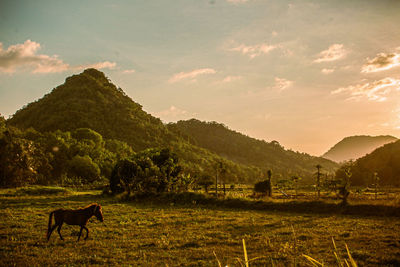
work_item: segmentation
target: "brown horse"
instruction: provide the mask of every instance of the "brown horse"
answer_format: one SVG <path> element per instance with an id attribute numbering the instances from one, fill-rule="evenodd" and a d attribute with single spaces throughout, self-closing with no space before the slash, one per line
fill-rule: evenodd
<path id="1" fill-rule="evenodd" d="M 100 205 L 95 202 L 87 207 L 75 210 L 65 209 L 57 209 L 50 213 L 49 218 L 47 236 L 47 240 L 49 240 L 52 233 L 58 225 L 57 231 L 59 235 L 61 240 L 65 240 L 64 239 L 61 234 L 61 227 L 64 222 L 70 225 L 77 225 L 81 226 L 77 242 L 80 239 L 83 229 L 85 229 L 87 233 L 84 239 L 87 240 L 89 233 L 89 231 L 86 225 L 88 221 L 92 216 L 96 216 L 99 221 L 103 222 L 103 218 L 102 209 Z M 56 225 L 52 226 L 52 217 L 54 213 L 55 224 Z"/>

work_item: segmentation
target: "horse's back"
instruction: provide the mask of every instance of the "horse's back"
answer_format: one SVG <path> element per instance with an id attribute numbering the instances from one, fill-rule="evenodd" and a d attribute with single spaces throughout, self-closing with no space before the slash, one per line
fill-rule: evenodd
<path id="1" fill-rule="evenodd" d="M 71 209 L 65 209 L 61 208 L 54 211 L 54 215 L 56 223 L 57 224 L 59 224 L 64 222 L 70 225 L 82 225 L 86 224 L 87 220 L 82 209 L 73 210 Z"/>

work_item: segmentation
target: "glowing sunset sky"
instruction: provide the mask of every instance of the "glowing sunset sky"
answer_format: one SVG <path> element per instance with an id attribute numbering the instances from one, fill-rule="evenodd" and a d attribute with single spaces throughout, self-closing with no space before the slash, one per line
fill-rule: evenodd
<path id="1" fill-rule="evenodd" d="M 39 98 L 64 82 L 66 77 L 90 67 L 98 68 L 148 112 L 167 122 L 192 118 L 223 123 L 232 129 L 266 141 L 276 140 L 287 148 L 317 155 L 322 154 L 344 137 L 352 135 L 400 135 L 400 1 L 355 1 L 211 0 L 157 0 L 108 1 L 102 0 L 68 1 L 0 1 L 0 113 L 7 118 L 24 105 Z"/>

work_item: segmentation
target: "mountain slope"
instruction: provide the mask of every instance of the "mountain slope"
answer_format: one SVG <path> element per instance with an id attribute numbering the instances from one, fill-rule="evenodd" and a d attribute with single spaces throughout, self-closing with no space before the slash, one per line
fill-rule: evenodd
<path id="1" fill-rule="evenodd" d="M 378 148 L 371 153 L 355 161 L 354 163 L 345 165 L 342 169 L 350 167 L 352 175 L 351 177 L 352 185 L 370 185 L 374 183 L 374 175 L 377 174 L 379 178 L 379 185 L 400 187 L 400 140 L 398 141 L 386 144 Z"/>
<path id="2" fill-rule="evenodd" d="M 394 142 L 399 139 L 392 136 L 353 136 L 345 138 L 335 145 L 325 153 L 322 157 L 332 160 L 336 162 L 341 162 L 349 160 L 354 160 L 358 158 L 362 157 L 380 147 L 388 143 Z"/>
<path id="3" fill-rule="evenodd" d="M 191 142 L 196 145 L 204 148 L 233 161 L 248 165 L 256 166 L 262 169 L 271 169 L 275 174 L 279 174 L 286 178 L 292 175 L 299 175 L 306 179 L 310 179 L 315 171 L 315 166 L 321 164 L 326 171 L 331 172 L 337 168 L 337 164 L 329 160 L 311 156 L 307 154 L 286 150 L 276 141 L 268 142 L 251 138 L 240 133 L 230 130 L 224 125 L 213 122 L 202 122 L 193 118 L 191 120 L 168 124 L 168 128 L 172 131 L 186 138 Z"/>
<path id="4" fill-rule="evenodd" d="M 67 78 L 65 83 L 52 90 L 49 94 L 16 112 L 13 117 L 7 120 L 7 124 L 22 129 L 27 129 L 31 127 L 40 132 L 52 132 L 57 130 L 70 131 L 81 128 L 89 128 L 99 133 L 106 139 L 114 139 L 126 142 L 137 152 L 147 148 L 160 147 L 169 147 L 177 153 L 185 170 L 193 174 L 205 173 L 214 174 L 217 163 L 222 161 L 229 170 L 229 180 L 244 182 L 252 182 L 258 178 L 259 170 L 251 166 L 248 166 L 225 159 L 203 148 L 197 147 L 172 133 L 160 120 L 142 110 L 141 106 L 128 97 L 123 91 L 110 82 L 102 72 L 94 69 L 88 69 L 81 73 Z"/>
<path id="5" fill-rule="evenodd" d="M 24 108 L 16 112 L 14 116 L 8 120 L 8 124 L 24 129 L 31 127 L 41 132 L 55 131 L 56 130 L 69 131 L 80 128 L 89 128 L 98 132 L 106 138 L 126 141 L 129 144 L 137 151 L 150 147 L 164 145 L 169 141 L 175 138 L 169 132 L 160 120 L 143 111 L 140 105 L 131 100 L 123 91 L 110 82 L 103 73 L 94 69 L 87 69 L 82 73 L 67 78 L 64 84 L 57 87 L 51 93 L 46 95 L 41 99 L 28 105 Z"/>
<path id="6" fill-rule="evenodd" d="M 140 105 L 131 100 L 123 91 L 110 82 L 103 73 L 94 69 L 88 69 L 80 74 L 68 77 L 64 83 L 42 98 L 17 111 L 13 117 L 7 120 L 7 124 L 23 129 L 33 128 L 41 132 L 50 132 L 58 130 L 71 131 L 81 128 L 89 128 L 99 133 L 106 139 L 114 139 L 126 142 L 136 151 L 154 147 L 169 147 L 175 151 L 182 160 L 184 167 L 191 173 L 207 173 L 213 176 L 218 162 L 223 162 L 227 170 L 228 179 L 240 182 L 253 182 L 261 178 L 260 170 L 272 169 L 276 179 L 299 175 L 303 177 L 303 181 L 312 179 L 316 164 L 322 165 L 326 171 L 333 171 L 338 165 L 328 160 L 286 150 L 276 142 L 269 143 L 251 138 L 230 130 L 220 124 L 214 123 L 202 123 L 196 120 L 185 122 L 180 122 L 166 126 L 160 120 L 143 111 Z"/>

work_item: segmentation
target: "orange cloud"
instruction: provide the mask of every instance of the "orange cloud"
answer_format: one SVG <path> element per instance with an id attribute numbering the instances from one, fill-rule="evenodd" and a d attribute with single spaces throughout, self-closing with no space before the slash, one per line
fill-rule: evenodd
<path id="1" fill-rule="evenodd" d="M 91 64 L 76 66 L 71 66 L 59 59 L 57 55 L 52 56 L 41 54 L 37 54 L 37 52 L 42 46 L 38 43 L 27 39 L 23 44 L 10 45 L 5 51 L 1 42 L 0 44 L 0 71 L 8 73 L 13 73 L 19 68 L 31 69 L 33 73 L 48 73 L 61 72 L 69 70 L 78 70 L 86 68 L 96 68 L 100 69 L 105 68 L 115 68 L 116 63 L 107 61 Z"/>
<path id="2" fill-rule="evenodd" d="M 181 72 L 174 75 L 167 81 L 170 83 L 175 83 L 185 79 L 191 79 L 193 82 L 193 79 L 199 75 L 208 74 L 215 74 L 216 72 L 214 69 L 210 68 L 204 68 L 202 69 L 196 69 L 192 71 L 188 72 Z"/>
<path id="3" fill-rule="evenodd" d="M 266 54 L 267 54 L 271 51 L 277 48 L 277 46 L 273 45 L 269 45 L 265 43 L 261 43 L 263 44 L 251 45 L 246 45 L 242 44 L 236 47 L 229 49 L 229 51 L 234 51 L 239 52 L 250 57 L 250 58 L 254 58 L 261 55 Z"/>
<path id="4" fill-rule="evenodd" d="M 400 91 L 400 79 L 396 79 L 388 77 L 383 79 L 375 81 L 371 83 L 367 82 L 363 84 L 352 85 L 347 87 L 343 87 L 338 89 L 331 92 L 331 94 L 336 94 L 345 93 L 350 94 L 349 100 L 359 100 L 362 98 L 366 98 L 371 101 L 375 101 L 382 102 L 387 100 L 387 95 L 393 91 L 393 89 Z"/>
<path id="5" fill-rule="evenodd" d="M 394 67 L 400 66 L 400 53 L 392 53 L 388 54 L 384 53 L 378 53 L 376 57 L 371 59 L 367 57 L 367 63 L 363 64 L 361 72 L 366 73 L 377 72 L 390 69 Z M 400 50 L 400 48 L 397 49 Z"/>
<path id="6" fill-rule="evenodd" d="M 319 58 L 313 61 L 317 63 L 334 61 L 338 60 L 346 56 L 347 52 L 348 53 L 343 44 L 332 44 L 328 49 L 323 51 L 319 53 Z"/>

